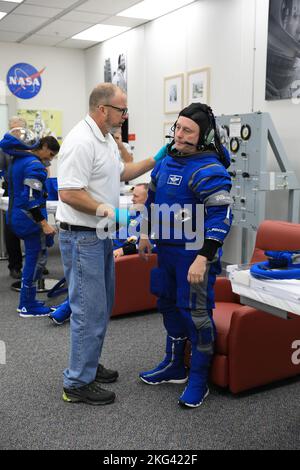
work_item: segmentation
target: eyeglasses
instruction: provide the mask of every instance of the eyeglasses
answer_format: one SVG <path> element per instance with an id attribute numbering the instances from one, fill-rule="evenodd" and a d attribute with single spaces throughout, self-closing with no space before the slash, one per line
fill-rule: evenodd
<path id="1" fill-rule="evenodd" d="M 128 114 L 128 108 L 122 108 L 107 104 L 108 105 L 104 105 L 104 106 L 113 108 L 122 113 L 122 116 L 126 116 L 124 115 Z"/>

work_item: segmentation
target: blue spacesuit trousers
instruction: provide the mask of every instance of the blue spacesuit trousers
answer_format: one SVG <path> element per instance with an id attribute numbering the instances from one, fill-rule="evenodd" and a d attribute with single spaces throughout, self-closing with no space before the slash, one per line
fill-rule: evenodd
<path id="1" fill-rule="evenodd" d="M 212 357 L 216 332 L 212 316 L 212 310 L 214 303 L 213 287 L 217 274 L 220 270 L 220 263 L 209 263 L 204 280 L 201 284 L 193 285 L 188 282 L 187 277 L 189 268 L 197 256 L 197 251 L 186 250 L 184 246 L 159 245 L 158 250 L 158 267 L 152 271 L 151 280 L 151 292 L 158 296 L 158 309 L 162 313 L 164 325 L 169 336 L 173 338 L 187 338 L 191 341 L 192 353 L 191 370 L 197 370 L 206 382 L 208 368 Z"/>
<path id="2" fill-rule="evenodd" d="M 20 298 L 20 306 L 30 307 L 35 300 L 36 290 L 36 281 L 40 279 L 42 276 L 43 271 L 46 265 L 47 258 L 46 241 L 45 235 L 40 230 L 23 238 L 25 247 L 25 262 L 22 274 L 22 284 Z"/>

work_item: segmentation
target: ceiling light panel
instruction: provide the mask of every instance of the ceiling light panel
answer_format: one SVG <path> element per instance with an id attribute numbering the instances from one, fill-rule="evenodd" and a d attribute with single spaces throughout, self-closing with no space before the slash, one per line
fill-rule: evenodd
<path id="1" fill-rule="evenodd" d="M 98 24 L 72 37 L 72 39 L 84 40 L 100 42 L 118 35 L 130 29 L 129 27 Z"/>
<path id="2" fill-rule="evenodd" d="M 145 0 L 127 9 L 120 12 L 117 16 L 121 16 L 151 20 L 171 12 L 186 5 L 194 2 L 194 0 Z"/>
<path id="3" fill-rule="evenodd" d="M 0 12 L 0 20 L 8 13 L 3 12 Z"/>

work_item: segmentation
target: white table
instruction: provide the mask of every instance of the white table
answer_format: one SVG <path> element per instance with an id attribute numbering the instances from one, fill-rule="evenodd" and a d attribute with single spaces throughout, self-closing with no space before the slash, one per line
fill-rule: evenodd
<path id="1" fill-rule="evenodd" d="M 300 280 L 293 279 L 289 280 L 264 280 L 255 278 L 250 274 L 249 265 L 244 267 L 237 265 L 227 266 L 227 269 L 231 283 L 233 292 L 240 295 L 241 303 L 267 312 L 285 319 L 288 319 L 288 311 L 300 316 Z"/>

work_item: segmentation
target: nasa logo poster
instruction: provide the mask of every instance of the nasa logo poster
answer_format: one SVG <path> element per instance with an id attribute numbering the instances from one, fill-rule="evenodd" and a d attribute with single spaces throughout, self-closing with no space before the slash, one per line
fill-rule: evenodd
<path id="1" fill-rule="evenodd" d="M 42 85 L 42 81 L 41 76 L 44 71 L 46 67 L 39 71 L 33 66 L 29 64 L 25 63 L 19 63 L 12 66 L 9 70 L 7 74 L 7 85 L 12 94 L 21 99 L 29 99 L 33 98 L 40 92 Z"/>

